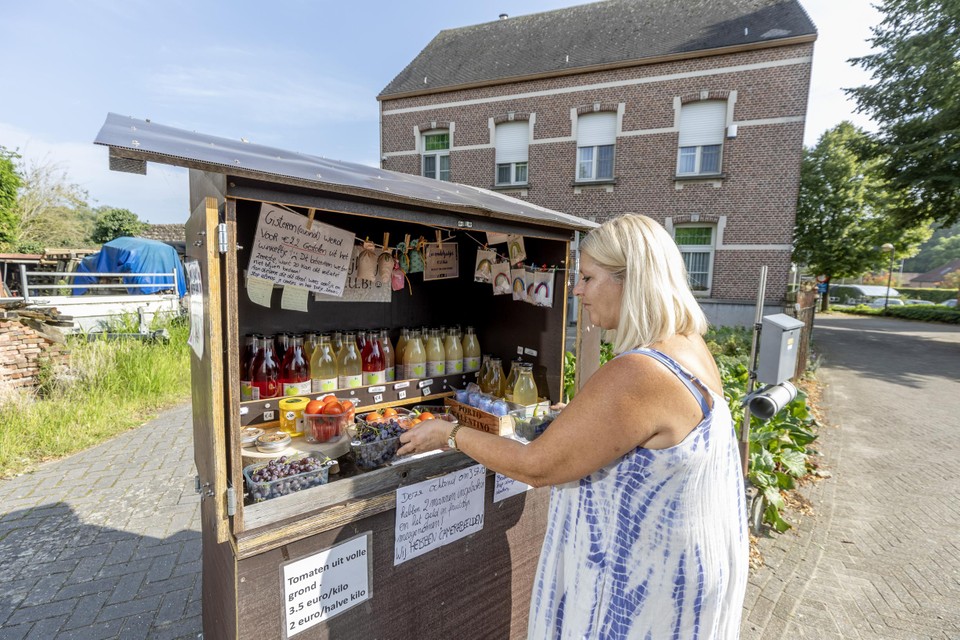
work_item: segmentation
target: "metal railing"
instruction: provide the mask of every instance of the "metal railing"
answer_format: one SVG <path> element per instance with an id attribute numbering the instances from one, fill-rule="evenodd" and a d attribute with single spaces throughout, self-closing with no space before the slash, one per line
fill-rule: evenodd
<path id="1" fill-rule="evenodd" d="M 166 289 L 168 284 L 175 294 L 178 290 L 178 284 L 177 273 L 175 269 L 170 272 L 151 273 L 81 272 L 64 272 L 26 271 L 26 265 L 20 264 L 20 275 L 22 296 L 3 299 L 8 300 L 21 300 L 25 303 L 31 303 L 31 292 L 43 290 L 82 289 L 98 289 L 135 288 L 140 289 L 158 287 Z M 78 277 L 111 277 L 116 278 L 149 277 L 169 279 L 169 281 L 144 283 L 83 284 L 69 283 L 60 283 L 43 285 L 29 284 L 29 276 L 38 276 L 64 278 L 72 279 Z"/>

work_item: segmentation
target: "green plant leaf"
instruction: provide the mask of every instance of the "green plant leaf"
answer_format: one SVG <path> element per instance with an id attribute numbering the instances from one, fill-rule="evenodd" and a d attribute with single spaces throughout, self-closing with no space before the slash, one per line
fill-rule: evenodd
<path id="1" fill-rule="evenodd" d="M 780 533 L 782 533 L 790 529 L 791 525 L 781 517 L 779 509 L 772 504 L 768 504 L 768 505 L 764 512 L 764 522 L 770 525 L 775 530 Z"/>
<path id="2" fill-rule="evenodd" d="M 788 450 L 781 453 L 779 457 L 779 462 L 786 472 L 795 477 L 802 477 L 806 472 L 806 456 L 800 451 L 792 450 Z"/>

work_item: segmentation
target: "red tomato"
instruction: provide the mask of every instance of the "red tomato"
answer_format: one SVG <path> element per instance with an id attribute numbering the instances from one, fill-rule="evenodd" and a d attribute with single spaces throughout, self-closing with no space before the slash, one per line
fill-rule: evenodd
<path id="1" fill-rule="evenodd" d="M 324 405 L 323 401 L 319 400 L 312 400 L 305 406 L 304 413 L 313 415 L 320 414 L 323 412 Z"/>
<path id="2" fill-rule="evenodd" d="M 344 412 L 344 408 L 342 404 L 336 401 L 331 402 L 327 403 L 324 407 L 322 412 L 325 414 L 341 414 Z"/>

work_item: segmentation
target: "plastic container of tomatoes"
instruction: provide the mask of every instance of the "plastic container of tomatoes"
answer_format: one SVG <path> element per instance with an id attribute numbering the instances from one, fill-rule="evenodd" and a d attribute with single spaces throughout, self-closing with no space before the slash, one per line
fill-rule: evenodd
<path id="1" fill-rule="evenodd" d="M 347 432 L 348 427 L 354 423 L 355 417 L 353 403 L 347 399 L 342 401 L 332 396 L 328 396 L 321 400 L 311 402 L 304 411 L 305 433 L 305 439 L 311 443 L 325 443 L 336 439 Z"/>

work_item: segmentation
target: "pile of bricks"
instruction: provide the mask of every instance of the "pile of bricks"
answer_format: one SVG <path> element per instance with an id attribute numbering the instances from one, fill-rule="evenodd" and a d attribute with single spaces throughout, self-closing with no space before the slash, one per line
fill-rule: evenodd
<path id="1" fill-rule="evenodd" d="M 35 387 L 39 382 L 38 378 L 42 362 L 49 362 L 54 366 L 65 363 L 69 355 L 63 338 L 55 333 L 44 331 L 41 324 L 32 319 L 21 318 L 14 312 L 0 312 L 0 397 L 5 397 L 8 393 L 19 389 Z"/>

